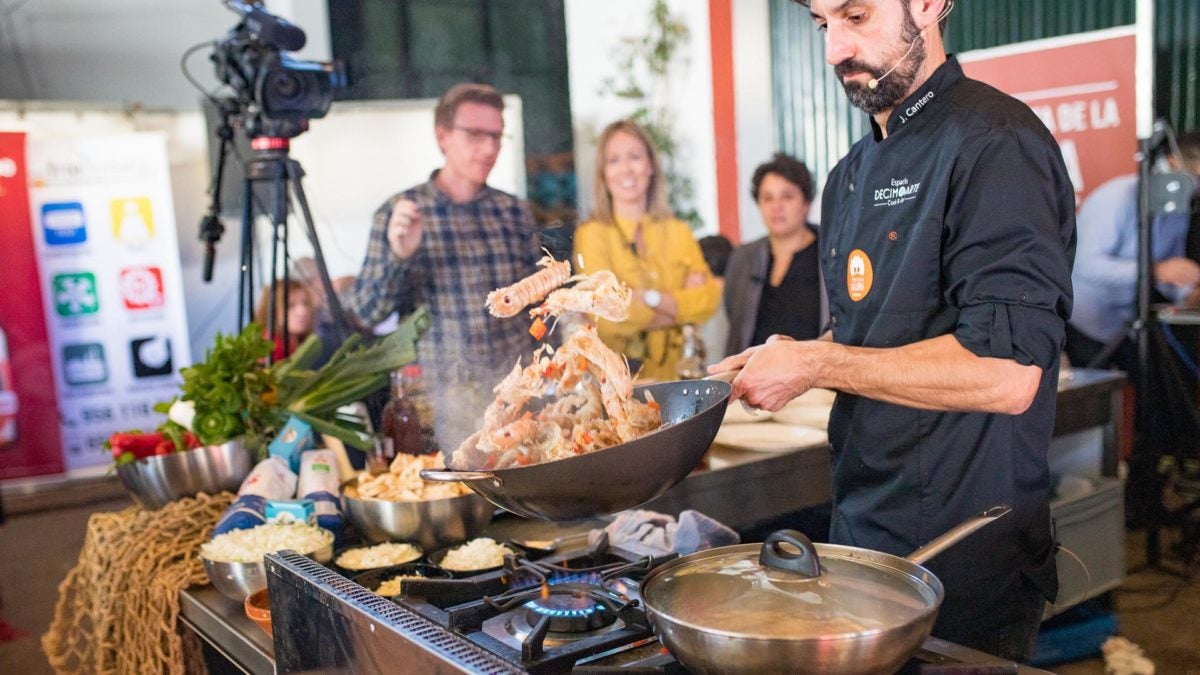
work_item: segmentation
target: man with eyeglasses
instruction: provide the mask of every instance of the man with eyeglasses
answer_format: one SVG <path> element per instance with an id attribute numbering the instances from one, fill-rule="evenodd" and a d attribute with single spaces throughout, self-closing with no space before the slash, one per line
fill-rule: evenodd
<path id="1" fill-rule="evenodd" d="M 498 90 L 486 85 L 466 83 L 453 86 L 441 97 L 435 110 L 435 135 L 446 162 L 426 182 L 392 196 L 376 212 L 363 267 L 344 305 L 366 325 L 374 325 L 397 310 L 402 316 L 421 304 L 429 306 L 434 322 L 418 346 L 418 359 L 427 373 L 426 381 L 439 383 L 432 390 L 438 446 L 449 452 L 477 428 L 477 421 L 492 398 L 492 389 L 519 356 L 528 354 L 534 346 L 526 321 L 493 318 L 483 306 L 486 294 L 535 272 L 540 253 L 537 227 L 527 203 L 486 184 L 497 159 L 504 132 L 504 102 Z"/>

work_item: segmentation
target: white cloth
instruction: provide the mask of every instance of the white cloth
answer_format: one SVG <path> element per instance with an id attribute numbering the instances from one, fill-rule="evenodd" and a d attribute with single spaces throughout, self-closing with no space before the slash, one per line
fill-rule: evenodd
<path id="1" fill-rule="evenodd" d="M 589 536 L 589 543 L 595 543 L 603 533 L 607 533 L 610 544 L 640 555 L 656 556 L 674 553 L 685 555 L 700 550 L 739 543 L 740 539 L 736 532 L 714 519 L 694 510 L 686 510 L 680 513 L 678 520 L 669 515 L 647 510 L 634 510 L 620 513 L 616 519 L 602 530 L 593 530 Z"/>

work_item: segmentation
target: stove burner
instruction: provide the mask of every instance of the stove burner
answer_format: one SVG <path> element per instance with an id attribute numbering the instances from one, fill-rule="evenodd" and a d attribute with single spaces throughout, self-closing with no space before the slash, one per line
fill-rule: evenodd
<path id="1" fill-rule="evenodd" d="M 608 605 L 609 600 L 602 601 L 596 598 L 602 597 L 594 588 L 573 584 L 549 586 L 546 591 L 549 595 L 531 600 L 525 604 L 526 620 L 531 626 L 536 625 L 541 617 L 547 617 L 549 621 L 548 631 L 556 633 L 582 633 L 596 630 L 612 624 L 617 618 L 617 614 Z"/>

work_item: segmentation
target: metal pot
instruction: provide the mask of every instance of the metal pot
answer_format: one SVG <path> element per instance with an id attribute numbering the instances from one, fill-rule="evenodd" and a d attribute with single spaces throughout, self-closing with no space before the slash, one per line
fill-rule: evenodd
<path id="1" fill-rule="evenodd" d="M 662 427 L 632 441 L 586 454 L 541 464 L 490 471 L 421 470 L 422 479 L 441 482 L 460 481 L 499 507 L 525 517 L 554 521 L 574 520 L 613 513 L 638 506 L 664 493 L 685 477 L 699 462 L 711 444 L 722 421 L 725 405 L 732 387 L 725 381 L 695 380 L 659 383 L 636 388 L 633 395 L 644 400 L 644 392 L 649 392 L 661 406 Z"/>
<path id="2" fill-rule="evenodd" d="M 979 528 L 1010 512 L 1009 507 L 995 507 L 961 524 L 905 558 L 857 547 L 811 543 L 802 533 L 786 530 L 773 533 L 764 543 L 722 547 L 685 556 L 655 569 L 641 584 L 641 594 L 649 618 L 663 644 L 691 673 L 816 673 L 831 675 L 891 673 L 900 668 L 928 637 L 944 595 L 942 583 L 921 564 Z"/>
<path id="3" fill-rule="evenodd" d="M 116 471 L 122 483 L 140 505 L 149 510 L 156 510 L 177 499 L 193 496 L 201 492 L 215 494 L 224 491 L 236 491 L 251 469 L 253 462 L 241 439 L 236 439 L 219 445 L 212 445 L 161 456 L 153 456 L 118 466 Z"/>
<path id="4" fill-rule="evenodd" d="M 345 489 L 353 480 L 343 484 L 340 499 L 343 512 L 370 542 L 409 541 L 418 542 L 426 552 L 467 540 L 481 532 L 490 522 L 495 511 L 495 507 L 475 494 L 468 493 L 448 498 L 418 501 L 395 501 L 355 497 L 346 494 Z"/>

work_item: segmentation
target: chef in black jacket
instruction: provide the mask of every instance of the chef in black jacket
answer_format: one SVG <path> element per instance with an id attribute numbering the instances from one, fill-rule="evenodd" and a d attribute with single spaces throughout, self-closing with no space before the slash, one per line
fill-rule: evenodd
<path id="1" fill-rule="evenodd" d="M 775 340 L 715 364 L 712 373 L 743 366 L 732 395 L 772 411 L 813 386 L 839 390 L 828 428 L 832 448 L 833 542 L 904 555 L 990 505 L 1007 504 L 1015 509 L 928 563 L 947 590 L 933 635 L 1011 659 L 1028 660 L 1045 604 L 1057 594 L 1047 454 L 1054 416 L 1059 357 L 1072 301 L 1070 275 L 1074 249 L 1074 192 L 1055 139 L 1026 105 L 980 82 L 965 78 L 957 60 L 946 55 L 939 29 L 952 8 L 950 0 L 813 0 L 805 3 L 826 39 L 826 54 L 852 103 L 871 115 L 872 133 L 855 144 L 831 173 L 825 187 L 819 245 L 831 312 L 828 334 L 820 341 Z"/>

